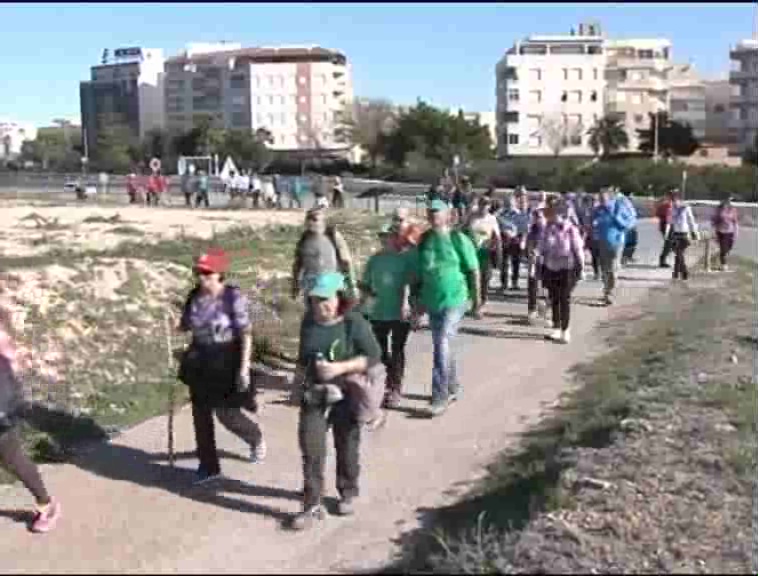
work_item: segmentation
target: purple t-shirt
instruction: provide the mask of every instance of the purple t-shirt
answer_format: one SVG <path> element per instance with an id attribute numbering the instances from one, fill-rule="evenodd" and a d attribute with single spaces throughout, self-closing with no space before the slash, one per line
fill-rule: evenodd
<path id="1" fill-rule="evenodd" d="M 208 294 L 196 293 L 184 310 L 181 321 L 181 328 L 192 333 L 194 343 L 202 345 L 229 343 L 235 340 L 235 335 L 239 334 L 251 325 L 251 320 L 248 299 L 240 290 L 228 287 L 224 290 L 231 290 L 231 296 L 222 293 L 217 296 L 213 296 Z"/>

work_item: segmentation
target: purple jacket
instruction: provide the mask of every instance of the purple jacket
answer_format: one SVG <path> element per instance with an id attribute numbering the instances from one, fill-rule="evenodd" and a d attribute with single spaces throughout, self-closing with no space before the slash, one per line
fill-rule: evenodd
<path id="1" fill-rule="evenodd" d="M 584 265 L 584 246 L 578 227 L 564 220 L 559 220 L 552 223 L 547 224 L 537 249 L 543 264 L 549 269 L 553 271 L 583 269 Z"/>

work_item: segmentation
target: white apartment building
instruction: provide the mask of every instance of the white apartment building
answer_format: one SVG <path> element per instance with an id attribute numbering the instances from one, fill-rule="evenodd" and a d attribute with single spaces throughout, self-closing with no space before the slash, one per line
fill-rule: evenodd
<path id="1" fill-rule="evenodd" d="M 161 49 L 146 49 L 138 47 L 116 48 L 111 55 L 110 50 L 104 50 L 101 64 L 91 67 L 90 80 L 80 83 L 81 114 L 85 148 L 89 153 L 93 153 L 97 145 L 99 134 L 112 123 L 117 123 L 127 126 L 135 137 L 142 139 L 151 129 L 164 127 L 163 77 L 164 57 Z"/>
<path id="2" fill-rule="evenodd" d="M 23 143 L 28 140 L 35 140 L 37 135 L 37 128 L 31 124 L 19 122 L 4 118 L 0 118 L 0 161 L 6 161 L 16 159 L 20 154 Z"/>
<path id="3" fill-rule="evenodd" d="M 606 58 L 602 33 L 597 23 L 579 26 L 579 33 L 556 36 L 531 36 L 515 44 L 496 65 L 497 87 L 496 91 L 497 107 L 496 112 L 498 157 L 515 156 L 551 156 L 557 154 L 571 156 L 591 156 L 593 153 L 588 144 L 588 130 L 603 113 L 606 80 L 604 74 Z"/>
<path id="4" fill-rule="evenodd" d="M 212 51 L 206 51 L 194 44 L 193 49 L 166 62 L 166 114 L 169 129 L 186 130 L 193 128 L 199 116 L 211 116 L 219 127 L 257 131 L 265 128 L 272 136 L 271 148 L 279 150 L 343 150 L 347 147 L 335 139 L 336 117 L 353 98 L 351 67 L 342 53 L 314 46 L 299 47 L 295 46 L 244 48 L 238 45 L 221 50 L 214 46 Z"/>
<path id="5" fill-rule="evenodd" d="M 636 151 L 639 145 L 637 130 L 650 128 L 650 114 L 670 110 L 669 73 L 672 68 L 671 59 L 671 41 L 664 39 L 629 39 L 627 40 L 608 40 L 605 45 L 606 56 L 606 78 L 607 82 L 605 107 L 608 114 L 615 114 L 624 121 L 629 139 L 629 150 Z"/>
<path id="6" fill-rule="evenodd" d="M 740 42 L 730 50 L 730 56 L 732 63 L 729 80 L 731 88 L 730 108 L 731 112 L 730 132 L 733 154 L 740 154 L 753 146 L 756 133 L 758 129 L 758 38 Z"/>

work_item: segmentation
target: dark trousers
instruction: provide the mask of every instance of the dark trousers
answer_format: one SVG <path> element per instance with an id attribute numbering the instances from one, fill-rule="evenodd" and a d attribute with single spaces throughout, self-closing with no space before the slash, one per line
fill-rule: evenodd
<path id="1" fill-rule="evenodd" d="M 537 311 L 538 295 L 539 288 L 542 281 L 542 273 L 540 269 L 537 269 L 534 274 L 528 277 L 527 290 L 528 312 L 532 313 Z"/>
<path id="2" fill-rule="evenodd" d="M 191 207 L 192 205 L 192 193 L 190 192 L 184 192 L 185 202 L 187 207 Z"/>
<path id="3" fill-rule="evenodd" d="M 719 247 L 719 256 L 720 264 L 722 267 L 726 265 L 727 257 L 733 248 L 734 242 L 734 233 L 725 233 L 717 232 L 716 235 Z"/>
<path id="4" fill-rule="evenodd" d="M 347 398 L 333 405 L 327 415 L 323 407 L 305 405 L 301 408 L 298 429 L 299 443 L 302 455 L 304 483 L 303 504 L 306 509 L 320 504 L 324 489 L 324 472 L 327 452 L 326 441 L 329 428 L 332 428 L 336 458 L 337 491 L 342 499 L 354 498 L 359 495 L 360 453 L 361 428 L 355 417 Z"/>
<path id="5" fill-rule="evenodd" d="M 244 441 L 251 447 L 257 446 L 263 437 L 259 425 L 246 416 L 240 408 L 224 407 L 215 407 L 203 402 L 192 402 L 192 411 L 198 458 L 200 462 L 200 469 L 209 474 L 220 474 L 220 465 L 215 438 L 215 429 L 213 417 L 214 413 L 224 427 Z"/>
<path id="6" fill-rule="evenodd" d="M 663 245 L 659 260 L 659 265 L 666 265 L 673 248 L 672 243 L 672 235 L 670 234 L 667 236 L 665 233 L 666 224 L 659 224 L 659 230 L 663 238 Z"/>
<path id="7" fill-rule="evenodd" d="M 627 235 L 624 248 L 622 254 L 622 259 L 623 263 L 627 263 L 632 260 L 636 251 L 638 243 L 638 232 L 636 228 L 627 231 Z"/>
<path id="8" fill-rule="evenodd" d="M 673 275 L 674 279 L 682 278 L 682 279 L 687 280 L 689 275 L 686 260 L 686 250 L 690 245 L 690 241 L 688 235 L 684 233 L 674 233 L 672 239 L 673 249 L 675 256 Z"/>
<path id="9" fill-rule="evenodd" d="M 545 267 L 543 270 L 543 281 L 548 293 L 548 297 L 551 305 L 553 328 L 556 329 L 567 330 L 570 322 L 570 314 L 571 294 L 576 283 L 574 270 L 564 270 L 554 271 Z"/>
<path id="10" fill-rule="evenodd" d="M 405 348 L 410 332 L 410 323 L 403 321 L 372 321 L 373 331 L 382 351 L 382 359 L 387 371 L 387 391 L 401 393 L 406 361 L 405 354 Z"/>
<path id="11" fill-rule="evenodd" d="M 509 242 L 504 245 L 503 263 L 501 269 L 501 282 L 504 289 L 508 286 L 508 272 L 510 267 L 511 277 L 511 284 L 515 289 L 518 285 L 522 255 L 521 248 L 519 242 Z"/>
<path id="12" fill-rule="evenodd" d="M 208 191 L 198 191 L 196 197 L 196 201 L 195 206 L 198 207 L 202 204 L 204 204 L 206 208 L 210 208 L 209 195 Z"/>
<path id="13" fill-rule="evenodd" d="M 32 494 L 37 504 L 46 504 L 51 501 L 36 464 L 31 460 L 24 450 L 21 438 L 15 426 L 0 434 L 0 465 L 17 477 Z"/>

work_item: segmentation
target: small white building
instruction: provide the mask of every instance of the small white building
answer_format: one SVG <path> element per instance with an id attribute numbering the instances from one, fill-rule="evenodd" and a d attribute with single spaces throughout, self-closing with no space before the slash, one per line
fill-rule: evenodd
<path id="1" fill-rule="evenodd" d="M 29 140 L 35 140 L 37 136 L 37 129 L 33 124 L 19 122 L 8 119 L 0 118 L 0 160 L 5 161 L 16 159 L 20 155 L 23 142 Z"/>

